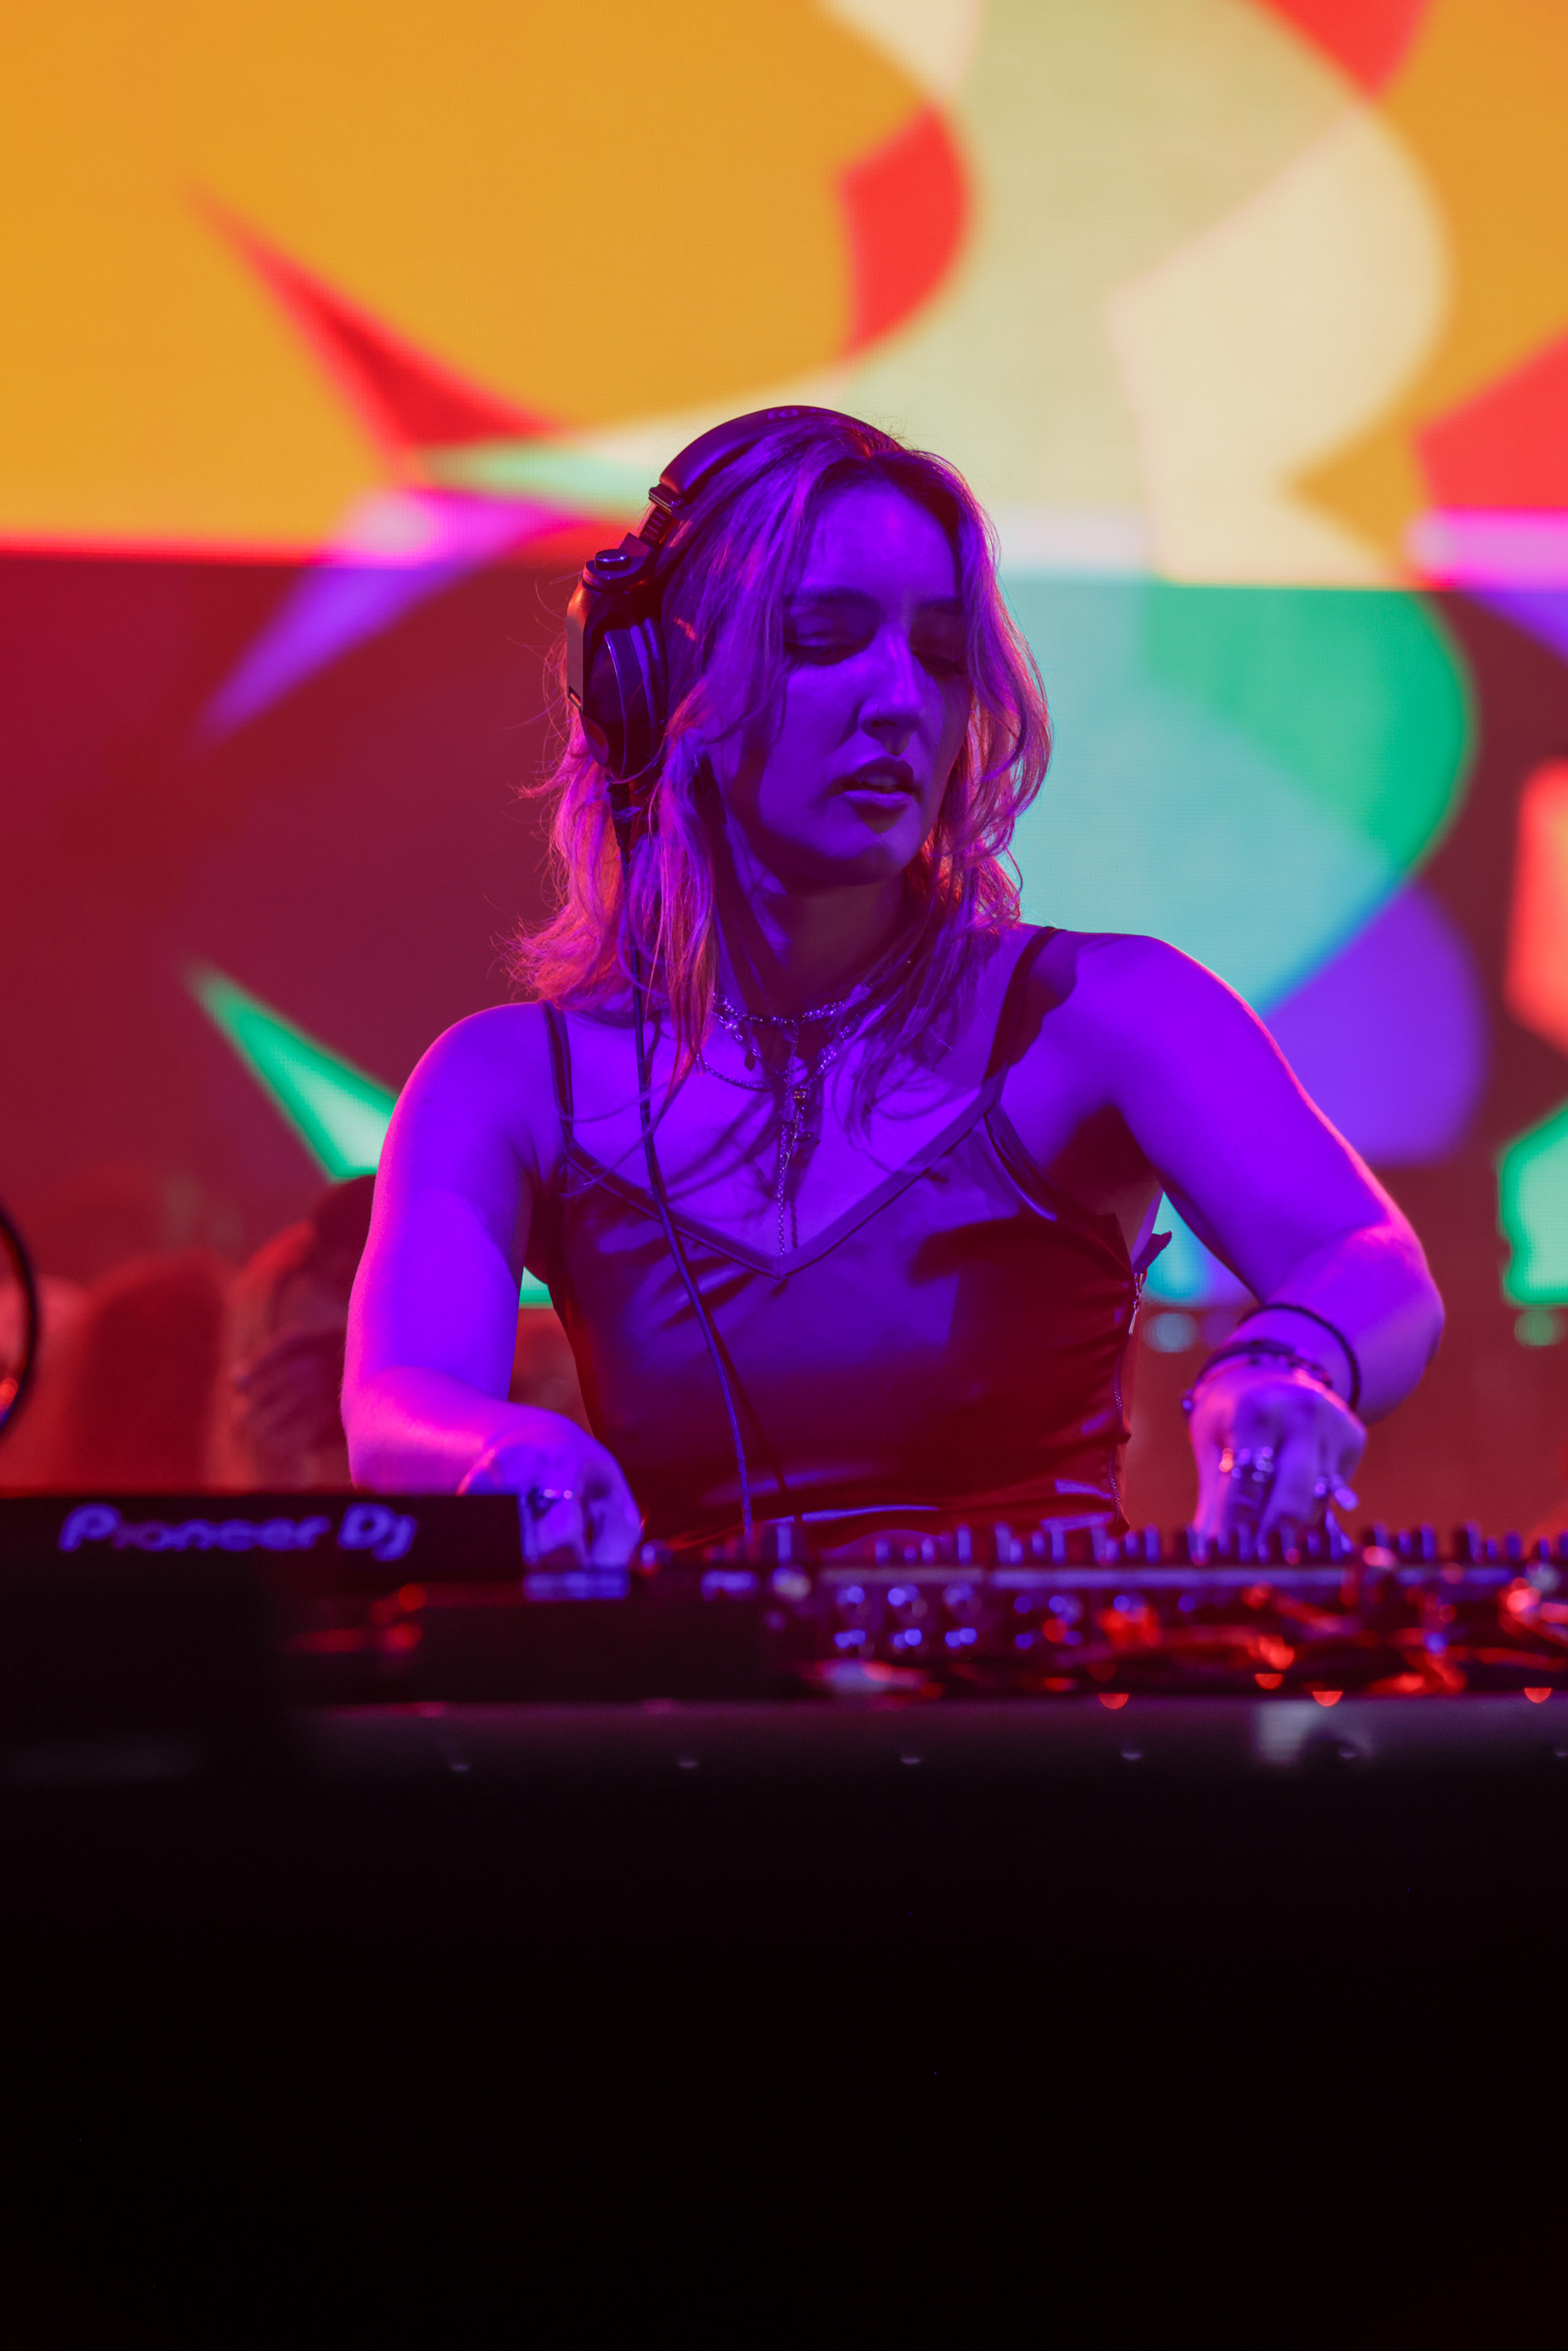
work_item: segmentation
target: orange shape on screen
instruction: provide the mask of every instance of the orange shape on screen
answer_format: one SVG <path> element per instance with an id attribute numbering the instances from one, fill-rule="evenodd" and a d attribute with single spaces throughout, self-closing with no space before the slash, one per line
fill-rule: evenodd
<path id="1" fill-rule="evenodd" d="M 528 437 L 550 430 L 549 421 L 507 402 L 432 359 L 227 214 L 206 207 L 217 225 L 267 286 L 383 446 L 398 456 L 410 450 Z"/>
<path id="2" fill-rule="evenodd" d="M 1568 338 L 1565 334 L 1418 434 L 1417 446 L 1435 503 L 1448 507 L 1545 508 L 1568 506 Z"/>
<path id="3" fill-rule="evenodd" d="M 1382 88 L 1396 70 L 1417 31 L 1430 0 L 1260 0 L 1270 12 L 1293 25 L 1369 92 Z"/>
<path id="4" fill-rule="evenodd" d="M 962 162 L 941 112 L 934 106 L 924 109 L 888 141 L 842 172 L 839 185 L 849 242 L 852 273 L 851 315 L 843 351 L 851 354 L 889 332 L 925 302 L 953 264 L 961 246 L 968 212 L 968 193 Z"/>
<path id="5" fill-rule="evenodd" d="M 1519 806 L 1514 889 L 1504 982 L 1504 1000 L 1512 1018 L 1563 1051 L 1568 1051 L 1568 760 L 1553 760 L 1536 768 L 1523 785 Z"/>

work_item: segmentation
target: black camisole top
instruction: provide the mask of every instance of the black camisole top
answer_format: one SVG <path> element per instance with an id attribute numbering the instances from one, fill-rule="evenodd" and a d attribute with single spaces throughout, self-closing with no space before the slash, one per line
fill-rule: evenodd
<path id="1" fill-rule="evenodd" d="M 965 1522 L 1056 1518 L 1122 1527 L 1118 1470 L 1127 1435 L 1122 1371 L 1141 1287 L 1116 1217 L 1085 1212 L 1030 1163 L 999 1100 L 1015 1053 L 1027 978 L 1051 931 L 1029 936 L 1009 979 L 982 1087 L 945 1130 L 805 1244 L 775 1258 L 676 1209 L 672 1217 L 731 1369 L 757 1520 L 792 1518 L 823 1548 L 887 1526 L 936 1530 Z M 652 1539 L 678 1545 L 719 1541 L 739 1531 L 738 1485 L 727 1416 L 710 1359 L 647 1189 L 593 1158 L 574 1134 L 570 1040 L 564 1019 L 546 1007 L 564 1151 L 553 1186 L 536 1208 L 528 1263 L 547 1283 L 573 1349 L 592 1431 L 622 1464 Z"/>

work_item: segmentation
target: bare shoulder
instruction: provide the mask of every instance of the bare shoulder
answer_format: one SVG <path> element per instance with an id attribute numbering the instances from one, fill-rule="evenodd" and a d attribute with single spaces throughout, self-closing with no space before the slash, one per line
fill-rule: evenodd
<path id="1" fill-rule="evenodd" d="M 457 1145 L 484 1137 L 507 1140 L 525 1165 L 542 1171 L 559 1150 L 559 1122 L 555 1111 L 549 1029 L 542 1008 L 536 1004 L 510 1004 L 486 1008 L 456 1023 L 437 1038 L 417 1064 L 399 1102 L 398 1121 L 406 1129 L 435 1130 Z"/>
<path id="2" fill-rule="evenodd" d="M 1175 1039 L 1190 1045 L 1196 1030 L 1202 1035 L 1236 1027 L 1257 1028 L 1256 1019 L 1240 997 L 1216 974 L 1167 942 L 1145 935 L 1058 931 L 1040 955 L 1038 967 L 1044 1007 L 1061 1012 L 1067 1025 L 1092 1034 L 1098 1042 L 1134 1050 L 1144 1045 L 1164 1051 Z"/>
<path id="3" fill-rule="evenodd" d="M 487 1075 L 499 1083 L 528 1075 L 549 1078 L 549 1032 L 542 1006 L 531 1002 L 492 1007 L 465 1018 L 442 1033 L 423 1056 L 415 1074 L 442 1086 Z"/>

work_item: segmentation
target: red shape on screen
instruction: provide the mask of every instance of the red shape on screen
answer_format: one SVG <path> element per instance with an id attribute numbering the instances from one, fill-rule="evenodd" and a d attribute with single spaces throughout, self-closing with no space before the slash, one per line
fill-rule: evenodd
<path id="1" fill-rule="evenodd" d="M 1410 47 L 1427 12 L 1429 0 L 1259 0 L 1259 4 L 1291 24 L 1369 92 L 1377 90 L 1392 77 Z"/>
<path id="2" fill-rule="evenodd" d="M 1503 988 L 1505 1005 L 1516 1022 L 1568 1053 L 1568 760 L 1542 762 L 1525 781 L 1520 796 L 1514 884 Z"/>
<path id="3" fill-rule="evenodd" d="M 1568 506 L 1568 336 L 1563 336 L 1423 431 L 1418 435 L 1419 455 L 1436 504 L 1446 507 L 1545 508 Z"/>
<path id="4" fill-rule="evenodd" d="M 940 110 L 933 105 L 922 110 L 887 142 L 843 171 L 839 184 L 852 261 L 851 321 L 842 350 L 857 351 L 894 329 L 926 300 L 957 258 L 967 220 L 970 201 L 963 162 Z"/>
<path id="5" fill-rule="evenodd" d="M 204 209 L 284 307 L 382 445 L 400 455 L 409 450 L 535 436 L 551 429 L 550 421 L 506 402 L 446 368 L 225 212 L 208 204 Z"/>

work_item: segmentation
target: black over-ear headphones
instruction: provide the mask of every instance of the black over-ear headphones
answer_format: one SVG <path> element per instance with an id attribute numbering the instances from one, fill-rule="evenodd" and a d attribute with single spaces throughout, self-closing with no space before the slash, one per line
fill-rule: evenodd
<path id="1" fill-rule="evenodd" d="M 623 846 L 654 778 L 668 714 L 668 667 L 660 615 L 663 587 L 657 552 L 712 475 L 779 428 L 800 418 L 838 417 L 841 413 L 802 405 L 756 412 L 723 423 L 687 445 L 672 460 L 650 492 L 651 506 L 637 532 L 593 556 L 581 572 L 566 616 L 568 696 L 580 715 L 591 755 L 607 774 L 615 823 Z"/>

